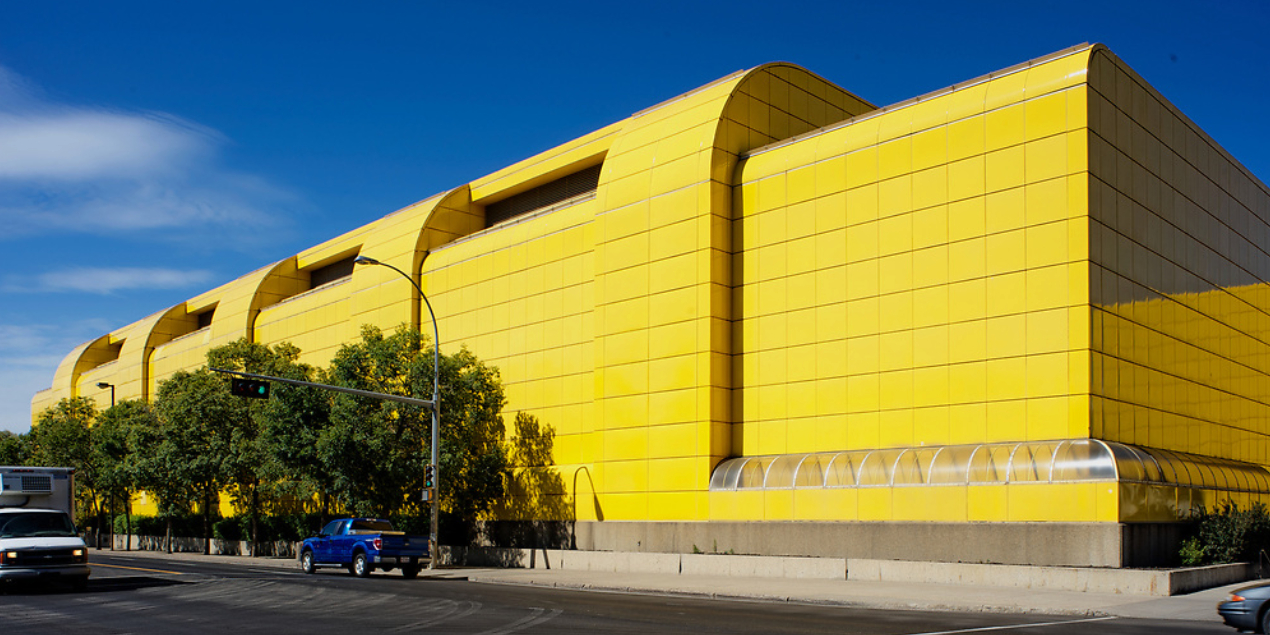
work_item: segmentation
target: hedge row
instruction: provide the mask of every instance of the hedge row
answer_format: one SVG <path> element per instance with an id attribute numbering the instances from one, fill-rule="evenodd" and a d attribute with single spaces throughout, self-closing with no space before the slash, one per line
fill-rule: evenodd
<path id="1" fill-rule="evenodd" d="M 275 516 L 261 516 L 257 518 L 258 540 L 262 542 L 273 541 L 298 541 L 317 534 L 325 522 L 333 519 L 319 514 L 294 514 Z M 251 520 L 246 515 L 212 519 L 212 538 L 229 541 L 247 540 L 251 539 Z M 166 536 L 168 518 L 164 516 L 131 516 L 132 535 Z M 176 515 L 172 517 L 173 533 L 176 537 L 203 537 L 204 531 L 203 518 L 200 514 L 188 515 Z M 396 529 L 413 534 L 428 534 L 428 519 L 424 517 L 406 517 L 395 517 L 391 519 Z M 126 516 L 120 515 L 114 518 L 114 532 L 121 534 L 126 532 Z M 95 519 L 80 518 L 80 529 L 91 530 L 98 526 Z"/>

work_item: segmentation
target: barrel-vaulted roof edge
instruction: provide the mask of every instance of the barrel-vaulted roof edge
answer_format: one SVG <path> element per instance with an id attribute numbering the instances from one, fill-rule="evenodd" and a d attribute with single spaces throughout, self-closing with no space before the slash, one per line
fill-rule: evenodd
<path id="1" fill-rule="evenodd" d="M 550 178 L 579 164 L 593 161 L 595 156 L 605 154 L 611 141 L 617 137 L 628 122 L 651 114 L 662 109 L 729 82 L 735 82 L 739 87 L 744 79 L 757 73 L 784 66 L 796 68 L 811 75 L 828 84 L 836 86 L 833 82 L 806 68 L 788 61 L 774 61 L 734 72 L 638 111 L 628 117 L 536 154 L 469 182 L 431 195 L 388 214 L 385 219 L 414 209 L 437 199 L 447 197 L 465 185 L 473 190 L 473 199 L 492 202 L 533 186 L 539 181 Z M 558 167 L 542 175 L 534 175 L 532 183 L 526 179 L 524 184 L 500 186 L 494 196 L 487 192 L 492 184 L 529 171 L 536 166 L 561 157 L 575 151 L 580 156 L 568 158 L 566 167 Z M 839 87 L 864 103 L 875 108 L 875 104 Z"/>
<path id="2" fill-rule="evenodd" d="M 1105 45 L 1083 43 L 1057 52 L 1052 53 L 974 78 L 873 110 L 869 112 L 816 129 L 762 146 L 743 153 L 742 158 L 753 156 L 827 133 L 878 116 L 885 114 L 963 89 L 1026 70 L 1032 67 L 1074 54 L 1088 51 L 1092 53 L 1099 50 L 1106 50 Z"/>
<path id="3" fill-rule="evenodd" d="M 643 109 L 631 115 L 628 119 L 635 119 L 647 115 L 672 104 L 691 97 L 697 94 L 710 89 L 724 83 L 731 81 L 748 74 L 749 74 L 767 64 L 747 69 L 741 69 L 720 78 Z"/>
<path id="4" fill-rule="evenodd" d="M 805 73 L 824 83 L 852 96 L 871 108 L 870 113 L 879 108 L 876 104 L 861 97 L 857 94 L 845 88 L 817 73 L 797 63 L 786 61 L 773 61 L 756 66 L 740 73 L 747 77 L 752 76 L 760 72 L 770 72 L 774 69 L 782 67 L 789 67 Z M 802 133 L 789 138 L 795 138 L 816 132 L 810 130 L 808 133 Z M 784 140 L 765 145 L 775 145 L 784 141 Z M 854 118 L 864 117 L 869 114 L 858 115 Z M 833 122 L 829 127 L 842 122 Z"/>

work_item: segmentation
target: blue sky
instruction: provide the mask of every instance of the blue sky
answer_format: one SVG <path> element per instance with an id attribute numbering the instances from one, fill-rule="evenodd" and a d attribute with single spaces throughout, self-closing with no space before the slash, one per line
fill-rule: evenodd
<path id="1" fill-rule="evenodd" d="M 0 429 L 27 431 L 31 394 L 50 385 L 58 361 L 78 344 L 436 193 L 460 185 L 739 69 L 779 60 L 798 63 L 874 103 L 886 105 L 1080 43 L 1102 41 L 1263 180 L 1270 181 L 1270 37 L 1270 4 L 1260 0 L 1196 2 L 748 2 L 534 3 L 512 2 L 221 2 L 215 3 L 133 2 L 9 2 L 0 21 L 0 252 Z"/>

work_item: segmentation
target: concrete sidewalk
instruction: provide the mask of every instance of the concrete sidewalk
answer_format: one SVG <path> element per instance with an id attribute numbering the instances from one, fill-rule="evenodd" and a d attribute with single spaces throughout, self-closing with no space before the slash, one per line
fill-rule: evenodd
<path id="1" fill-rule="evenodd" d="M 670 575 L 655 573 L 607 572 L 554 569 L 506 569 L 471 567 L 457 567 L 421 571 L 420 578 L 465 580 L 484 583 L 528 585 L 567 589 L 689 596 L 693 597 L 824 604 L 864 608 L 978 612 L 1023 613 L 1186 620 L 1221 623 L 1214 608 L 1231 590 L 1249 583 L 1244 582 L 1187 594 L 1162 597 L 957 584 L 695 575 Z M 143 559 L 175 559 L 247 566 L 299 570 L 295 559 L 133 551 L 90 551 L 90 564 L 96 554 Z"/>

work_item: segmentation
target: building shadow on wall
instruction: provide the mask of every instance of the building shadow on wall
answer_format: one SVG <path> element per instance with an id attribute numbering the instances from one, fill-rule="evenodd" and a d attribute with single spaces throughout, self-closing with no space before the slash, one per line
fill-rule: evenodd
<path id="1" fill-rule="evenodd" d="M 576 493 L 580 484 L 578 474 L 583 473 L 590 492 L 587 503 L 594 506 L 594 517 L 602 521 L 603 516 L 587 467 L 574 472 L 573 486 L 575 494 L 571 494 L 554 461 L 555 428 L 524 411 L 516 415 L 513 425 L 514 432 L 509 445 L 509 462 L 512 467 L 507 477 L 505 498 L 498 511 L 499 520 L 485 522 L 482 542 L 485 546 L 536 550 L 576 548 L 574 529 L 577 513 Z M 521 562 L 523 556 L 509 551 L 503 556 L 517 561 L 501 563 L 508 566 L 542 566 L 542 564 Z M 534 553 L 529 558 L 536 559 L 538 554 Z"/>

